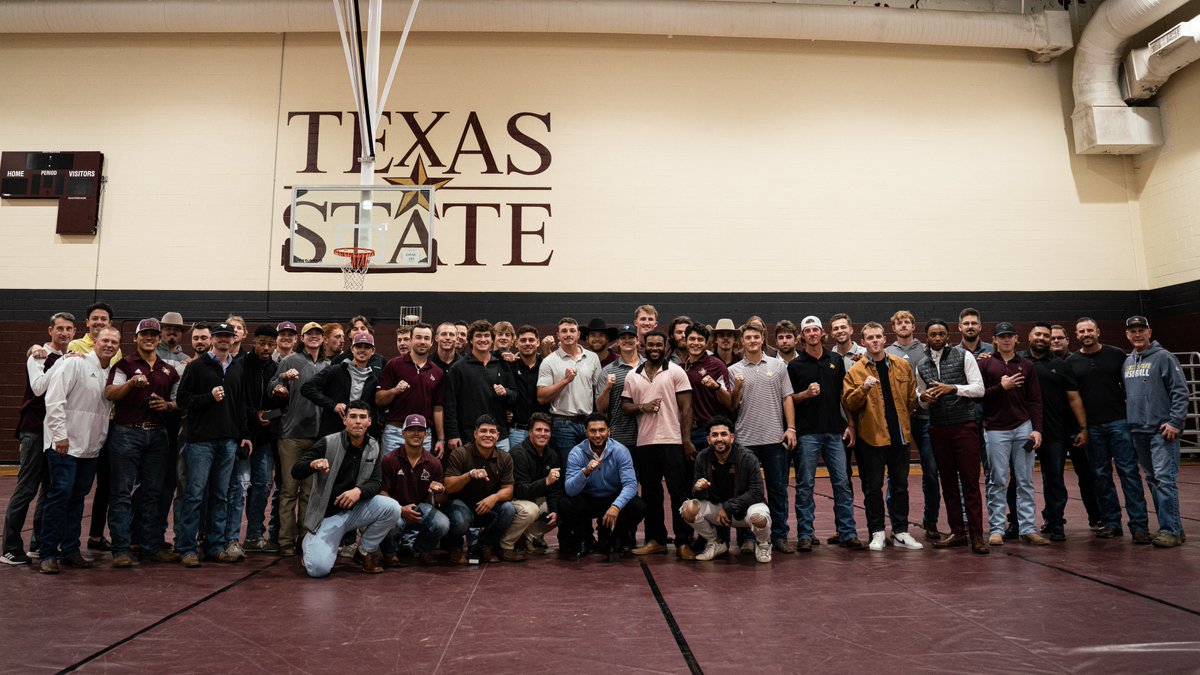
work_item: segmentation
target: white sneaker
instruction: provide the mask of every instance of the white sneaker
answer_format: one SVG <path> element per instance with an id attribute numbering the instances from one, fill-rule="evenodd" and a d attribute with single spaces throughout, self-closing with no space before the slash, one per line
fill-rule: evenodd
<path id="1" fill-rule="evenodd" d="M 695 560 L 702 561 L 710 561 L 719 556 L 725 555 L 728 551 L 728 545 L 714 540 L 707 542 L 704 550 L 695 556 Z"/>
<path id="2" fill-rule="evenodd" d="M 762 543 L 757 543 L 755 546 L 755 553 L 757 562 L 762 563 L 769 563 L 772 559 L 772 547 L 769 541 Z"/>
<path id="3" fill-rule="evenodd" d="M 868 546 L 869 550 L 876 551 L 883 551 L 885 544 L 885 532 L 881 531 L 871 533 L 871 538 Z"/>
<path id="4" fill-rule="evenodd" d="M 896 548 L 911 550 L 919 550 L 923 549 L 923 545 L 912 538 L 908 532 L 893 533 L 893 543 Z"/>

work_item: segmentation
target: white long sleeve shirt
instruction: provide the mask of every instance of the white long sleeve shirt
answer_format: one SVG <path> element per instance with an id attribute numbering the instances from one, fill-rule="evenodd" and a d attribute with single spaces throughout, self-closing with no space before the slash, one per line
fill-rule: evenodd
<path id="1" fill-rule="evenodd" d="M 45 367 L 46 358 L 39 359 L 32 355 L 28 357 L 26 365 L 31 390 L 35 396 L 43 396 L 46 392 L 49 380 L 49 373 Z M 46 343 L 43 347 L 48 353 L 55 353 L 62 357 L 62 352 L 53 349 L 50 343 Z"/>
<path id="2" fill-rule="evenodd" d="M 83 459 L 97 457 L 108 433 L 112 403 L 104 397 L 109 368 L 101 368 L 98 358 L 94 352 L 81 357 L 64 357 L 50 369 L 45 399 L 46 407 L 43 436 L 48 447 L 64 439 L 69 441 L 68 455 Z"/>

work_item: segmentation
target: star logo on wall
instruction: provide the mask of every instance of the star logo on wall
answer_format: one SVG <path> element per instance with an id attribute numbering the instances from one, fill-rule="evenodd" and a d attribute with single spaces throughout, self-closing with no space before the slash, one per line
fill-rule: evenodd
<path id="1" fill-rule="evenodd" d="M 427 186 L 436 189 L 441 188 L 453 179 L 452 177 L 441 177 L 431 178 L 428 174 L 422 159 L 419 155 L 412 171 L 408 177 L 384 177 L 383 180 L 389 184 L 401 186 Z M 427 191 L 412 191 L 404 193 L 395 217 L 398 217 L 418 205 L 427 210 L 430 206 Z"/>

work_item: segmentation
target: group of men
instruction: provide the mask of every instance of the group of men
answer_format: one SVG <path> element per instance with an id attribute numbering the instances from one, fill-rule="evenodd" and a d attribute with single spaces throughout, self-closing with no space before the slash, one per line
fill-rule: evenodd
<path id="1" fill-rule="evenodd" d="M 410 556 L 421 562 L 519 561 L 547 551 L 546 534 L 557 528 L 559 556 L 570 559 L 675 553 L 682 559 L 713 560 L 735 545 L 765 564 L 776 553 L 808 552 L 822 543 L 814 528 L 814 492 L 818 461 L 828 470 L 834 503 L 834 545 L 856 550 L 922 549 L 910 530 L 908 482 L 912 446 L 920 459 L 924 504 L 918 528 L 935 549 L 963 546 L 981 554 L 1014 538 L 1036 546 L 1065 539 L 1065 462 L 1071 459 L 1094 536 L 1114 539 L 1125 532 L 1111 468 L 1118 470 L 1132 542 L 1168 548 L 1184 543 L 1176 481 L 1189 392 L 1178 360 L 1155 341 L 1145 316 L 1125 321 L 1131 353 L 1101 343 L 1096 321 L 1081 317 L 1074 327 L 1081 348 L 1072 354 L 1064 327 L 1034 323 L 1022 352 L 1014 324 L 996 323 L 991 344 L 982 340 L 979 311 L 965 308 L 956 321 L 961 342 L 950 345 L 950 323 L 935 318 L 924 323 L 925 344 L 916 339 L 917 319 L 907 310 L 891 316 L 891 344 L 881 323 L 864 323 L 858 344 L 848 315 L 777 322 L 719 320 L 711 327 L 681 315 L 661 329 L 653 306 L 638 307 L 632 323 L 615 327 L 563 317 L 552 336 L 504 321 L 405 325 L 396 330 L 396 358 L 378 355 L 372 325 L 360 315 L 348 324 L 260 325 L 250 335 L 241 317 L 187 326 L 177 312 L 138 321 L 131 353 L 123 356 L 111 306 L 88 307 L 85 336 L 75 340 L 75 317 L 59 312 L 49 320 L 49 342 L 30 347 L 20 423 L 21 467 L 6 518 L 2 562 L 30 564 L 20 532 L 36 495 L 32 549 L 44 574 L 93 565 L 81 552 L 83 503 L 96 482 L 88 549 L 111 551 L 113 568 L 143 562 L 237 562 L 253 551 L 296 556 L 311 576 L 325 576 L 343 555 L 373 574 Z M 869 538 L 858 538 L 851 477 L 856 457 Z M 1045 501 L 1038 527 L 1032 480 L 1035 459 L 1040 461 Z M 796 538 L 789 539 L 788 480 L 794 467 Z M 1158 531 L 1150 533 L 1143 477 L 1155 503 Z M 173 505 L 174 544 L 164 541 Z M 937 528 L 943 501 L 949 534 Z"/>

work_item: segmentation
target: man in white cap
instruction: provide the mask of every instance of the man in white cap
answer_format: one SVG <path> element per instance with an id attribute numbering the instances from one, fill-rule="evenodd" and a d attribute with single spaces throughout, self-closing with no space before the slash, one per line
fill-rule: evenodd
<path id="1" fill-rule="evenodd" d="M 842 387 L 845 375 L 844 357 L 824 347 L 825 334 L 822 323 L 817 316 L 806 316 L 799 326 L 804 347 L 786 368 L 792 386 L 797 436 L 795 506 L 797 517 L 797 552 L 809 552 L 818 541 L 813 530 L 815 507 L 813 494 L 818 459 L 823 458 L 828 471 L 834 496 L 834 511 L 838 543 L 845 548 L 861 550 L 867 547 L 857 536 L 854 514 L 853 494 L 850 487 L 845 448 L 855 445 L 855 426 L 849 423 L 841 402 Z"/>

